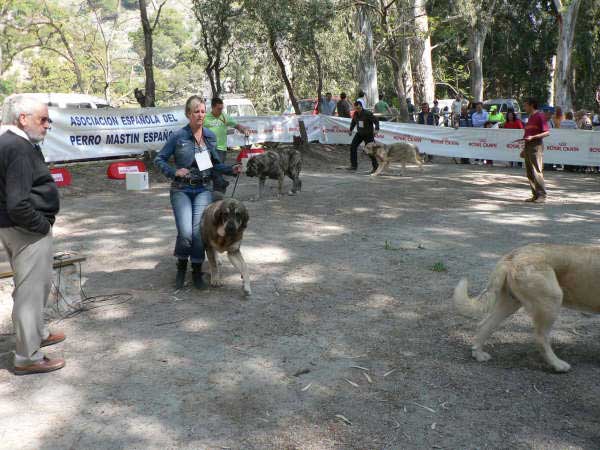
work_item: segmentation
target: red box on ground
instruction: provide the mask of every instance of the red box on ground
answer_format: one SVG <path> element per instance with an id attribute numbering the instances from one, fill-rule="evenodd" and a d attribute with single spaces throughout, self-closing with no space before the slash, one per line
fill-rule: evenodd
<path id="1" fill-rule="evenodd" d="M 58 187 L 68 186 L 72 184 L 72 176 L 67 168 L 51 168 L 50 172 L 55 182 Z"/>
<path id="2" fill-rule="evenodd" d="M 107 174 L 110 179 L 125 179 L 127 173 L 138 172 L 146 172 L 146 168 L 145 164 L 141 161 L 122 161 L 118 162 L 112 163 L 108 166 Z"/>
<path id="3" fill-rule="evenodd" d="M 235 160 L 239 163 L 242 159 L 247 158 L 251 158 L 259 154 L 265 153 L 264 149 L 260 148 L 254 148 L 256 149 L 248 148 L 242 148 L 242 149 Z"/>

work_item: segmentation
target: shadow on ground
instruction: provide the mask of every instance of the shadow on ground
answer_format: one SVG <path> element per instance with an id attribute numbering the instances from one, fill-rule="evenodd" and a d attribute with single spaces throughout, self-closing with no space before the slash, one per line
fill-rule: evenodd
<path id="1" fill-rule="evenodd" d="M 517 246 L 533 242 L 597 243 L 594 226 L 598 213 L 597 179 L 573 174 L 549 173 L 551 200 L 544 206 L 522 204 L 528 190 L 520 170 L 440 164 L 426 166 L 424 174 L 409 169 L 407 176 L 370 177 L 336 171 L 332 165 L 308 166 L 300 196 L 275 198 L 274 191 L 262 202 L 247 202 L 252 217 L 243 249 L 252 270 L 254 297 L 244 302 L 239 276 L 227 261 L 223 263 L 226 285 L 219 289 L 173 291 L 172 245 L 175 232 L 165 183 L 143 193 L 76 191 L 65 196 L 57 233 L 57 249 L 85 253 L 84 286 L 88 295 L 131 293 L 132 301 L 96 303 L 97 308 L 54 325 L 66 330 L 70 339 L 50 353 L 65 355 L 69 364 L 64 370 L 43 376 L 17 378 L 8 372 L 9 356 L 4 354 L 0 369 L 0 445 L 9 448 L 55 449 L 72 448 L 117 449 L 212 448 L 361 448 L 597 448 L 599 407 L 597 401 L 600 360 L 595 318 L 566 311 L 556 329 L 557 353 L 573 365 L 572 373 L 561 375 L 550 373 L 533 345 L 528 318 L 519 313 L 489 341 L 494 360 L 480 365 L 469 358 L 468 345 L 476 323 L 455 314 L 448 300 L 458 278 L 467 274 L 476 290 L 482 288 L 498 257 Z M 242 179 L 237 193 L 245 201 L 255 194 L 255 180 Z M 0 336 L 0 354 L 11 350 L 12 336 Z M 8 333 L 9 314 L 0 318 Z"/>

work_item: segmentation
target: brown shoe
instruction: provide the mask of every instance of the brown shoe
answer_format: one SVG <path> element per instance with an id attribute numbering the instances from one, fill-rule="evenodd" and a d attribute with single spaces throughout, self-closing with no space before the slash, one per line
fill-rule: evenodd
<path id="1" fill-rule="evenodd" d="M 44 347 L 53 345 L 61 342 L 65 340 L 66 338 L 65 334 L 62 332 L 58 332 L 56 333 L 52 333 L 45 339 L 41 342 L 40 347 Z"/>
<path id="2" fill-rule="evenodd" d="M 15 375 L 25 375 L 39 373 L 46 373 L 58 370 L 65 366 L 65 360 L 61 358 L 50 359 L 44 356 L 44 357 L 41 361 L 25 366 L 15 366 L 14 371 Z"/>

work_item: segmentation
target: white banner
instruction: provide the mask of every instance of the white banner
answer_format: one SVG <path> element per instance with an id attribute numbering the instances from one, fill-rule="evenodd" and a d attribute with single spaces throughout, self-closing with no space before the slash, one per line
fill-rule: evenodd
<path id="1" fill-rule="evenodd" d="M 523 130 L 472 128 L 452 128 L 389 122 L 380 122 L 380 130 L 376 135 L 376 140 L 388 144 L 395 142 L 410 142 L 418 146 L 421 152 L 433 155 L 507 161 L 520 161 L 521 145 L 514 141 L 523 137 Z M 544 139 L 544 161 L 549 163 L 600 166 L 600 133 L 586 130 L 550 129 L 550 136 Z M 323 127 L 323 142 L 334 144 L 349 144 L 353 138 L 348 133 L 350 119 L 326 116 L 320 116 Z"/>
<path id="2" fill-rule="evenodd" d="M 135 155 L 151 150 L 159 151 L 168 139 L 171 133 L 183 127 L 188 123 L 183 107 L 172 108 L 102 109 L 68 109 L 50 108 L 50 117 L 53 123 L 42 146 L 46 161 L 72 161 L 84 159 Z M 264 116 L 235 118 L 238 122 L 250 128 L 249 142 L 253 143 L 269 141 L 276 142 L 293 142 L 293 137 L 300 134 L 297 116 Z M 310 140 L 321 140 L 322 134 L 319 116 L 302 116 Z M 232 146 L 247 144 L 244 135 L 237 131 L 228 137 L 228 144 Z"/>
<path id="3" fill-rule="evenodd" d="M 139 154 L 149 150 L 160 150 L 172 132 L 185 126 L 188 122 L 182 107 L 167 108 L 107 109 L 66 109 L 50 108 L 50 115 L 53 123 L 42 148 L 47 161 L 68 161 Z M 519 161 L 520 145 L 514 141 L 522 137 L 523 130 L 467 128 L 458 129 L 412 124 L 381 122 L 381 129 L 376 136 L 376 140 L 388 143 L 403 141 L 415 143 L 422 152 L 434 155 L 510 161 Z M 600 132 L 556 129 L 551 131 L 550 137 L 544 139 L 545 149 L 544 160 L 549 163 L 600 166 Z M 293 142 L 293 137 L 300 134 L 298 116 L 270 116 L 242 117 L 235 120 L 250 128 L 250 143 L 270 141 L 277 142 Z M 305 124 L 310 141 L 334 144 L 349 144 L 353 138 L 348 133 L 350 119 L 327 116 L 300 116 Z M 228 136 L 228 144 L 232 146 L 247 144 L 246 138 L 237 131 Z"/>
<path id="4" fill-rule="evenodd" d="M 53 123 L 42 146 L 46 161 L 71 161 L 85 159 L 122 156 L 141 154 L 147 150 L 160 150 L 172 132 L 189 123 L 181 106 L 175 108 L 153 108 L 121 109 L 106 108 L 100 109 L 69 109 L 49 108 L 49 114 Z"/>
<path id="5" fill-rule="evenodd" d="M 241 146 L 249 143 L 276 142 L 293 142 L 293 136 L 300 136 L 300 127 L 297 115 L 287 115 L 285 116 L 262 116 L 233 118 L 236 122 L 249 128 L 250 136 L 247 142 L 244 135 L 236 130 L 235 133 L 228 136 L 228 146 Z M 320 116 L 314 115 L 300 116 L 304 122 L 308 136 L 309 141 L 322 141 L 322 129 Z"/>

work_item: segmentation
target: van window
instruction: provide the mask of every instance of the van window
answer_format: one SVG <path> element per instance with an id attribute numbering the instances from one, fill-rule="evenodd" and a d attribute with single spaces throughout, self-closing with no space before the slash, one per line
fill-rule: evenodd
<path id="1" fill-rule="evenodd" d="M 92 105 L 89 103 L 68 103 L 64 106 L 66 106 L 66 108 L 92 108 Z"/>
<path id="2" fill-rule="evenodd" d="M 236 117 L 240 116 L 238 105 L 228 105 L 227 108 L 227 114 L 230 116 L 236 116 Z"/>
<path id="3" fill-rule="evenodd" d="M 240 110 L 241 116 L 256 116 L 256 112 L 253 106 L 251 105 L 240 105 Z"/>

